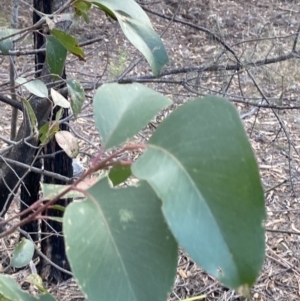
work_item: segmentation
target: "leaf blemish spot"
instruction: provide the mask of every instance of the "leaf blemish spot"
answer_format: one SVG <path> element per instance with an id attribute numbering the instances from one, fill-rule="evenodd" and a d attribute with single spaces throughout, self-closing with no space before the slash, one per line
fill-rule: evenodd
<path id="1" fill-rule="evenodd" d="M 133 212 L 126 209 L 120 209 L 119 211 L 120 221 L 123 222 L 128 223 L 126 222 L 134 221 L 134 216 Z"/>

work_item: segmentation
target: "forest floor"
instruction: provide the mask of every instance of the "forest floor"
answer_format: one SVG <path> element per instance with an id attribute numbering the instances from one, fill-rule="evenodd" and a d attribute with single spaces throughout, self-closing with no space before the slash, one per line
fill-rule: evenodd
<path id="1" fill-rule="evenodd" d="M 172 109 L 194 97 L 211 94 L 223 96 L 235 103 L 245 127 L 256 155 L 264 188 L 267 212 L 266 229 L 266 257 L 263 269 L 251 292 L 251 300 L 264 301 L 287 301 L 300 300 L 300 175 L 299 171 L 300 127 L 300 71 L 299 56 L 300 46 L 296 36 L 300 22 L 300 3 L 296 0 L 271 0 L 267 1 L 249 0 L 182 0 L 168 0 L 162 1 L 144 0 L 139 2 L 146 8 L 156 30 L 162 37 L 168 52 L 170 60 L 167 68 L 200 67 L 207 66 L 202 72 L 186 72 L 167 76 L 168 83 L 161 81 L 146 84 L 168 96 L 175 102 Z M 68 77 L 80 79 L 83 84 L 90 85 L 116 80 L 126 71 L 126 76 L 140 77 L 151 72 L 144 60 L 135 65 L 141 56 L 124 37 L 117 23 L 110 21 L 102 12 L 92 9 L 89 24 L 80 23 L 70 31 L 81 41 L 99 38 L 98 42 L 85 47 L 86 62 L 79 61 L 74 57 L 70 57 L 67 66 Z M 188 254 L 180 252 L 178 263 L 178 270 L 173 289 L 169 298 L 173 301 L 206 294 L 205 300 L 216 301 L 245 300 L 235 292 L 224 287 L 195 264 Z M 80 161 L 87 167 L 91 156 L 95 154 L 100 142 L 92 118 L 91 98 L 87 97 L 83 110 L 76 122 L 72 122 L 71 130 L 80 140 Z M 48 287 L 58 300 L 84 300 L 74 280 Z M 220 68 L 211 72 L 209 67 L 214 65 L 223 66 L 234 65 L 237 61 L 233 54 L 225 49 L 226 45 L 231 47 L 241 62 L 250 66 L 243 71 Z M 10 122 L 10 109 L 1 104 L 0 117 L 0 133 L 9 134 Z M 33 57 L 19 57 L 17 72 L 27 74 L 33 70 Z M 21 4 L 19 14 L 20 28 L 29 25 L 31 21 L 31 13 L 25 5 Z M 8 59 L 0 59 L 0 84 L 8 81 Z M 0 12 L 0 25 L 7 25 L 10 7 Z M 258 108 L 248 103 L 253 103 L 274 106 L 271 108 Z M 298 59 L 289 57 L 294 47 L 298 52 Z M 141 135 L 145 136 L 151 135 L 151 125 Z M 214 35 L 220 36 L 224 44 L 217 40 Z M 163 116 L 158 116 L 154 125 L 160 121 Z M 273 63 L 266 63 L 273 58 L 277 58 Z M 175 16 L 184 23 L 177 23 Z M 30 44 L 30 36 L 24 43 Z M 92 89 L 88 96 L 94 95 Z"/>

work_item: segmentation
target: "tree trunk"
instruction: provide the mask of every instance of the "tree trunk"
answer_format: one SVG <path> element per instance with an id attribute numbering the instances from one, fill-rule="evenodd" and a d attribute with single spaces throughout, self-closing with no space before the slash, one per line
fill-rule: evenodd
<path id="1" fill-rule="evenodd" d="M 65 252 L 64 240 L 62 234 L 62 224 L 55 221 L 48 220 L 41 222 L 41 251 L 46 255 L 48 259 L 64 269 L 70 269 Z M 54 138 L 43 148 L 43 154 L 49 156 L 44 158 L 44 169 L 71 178 L 73 173 L 72 166 L 72 159 L 67 156 L 57 144 Z M 39 198 L 38 194 L 39 190 L 37 189 L 40 179 L 39 175 L 29 172 L 24 181 L 26 188 L 22 186 L 21 193 L 23 203 L 22 208 L 23 209 L 35 202 Z M 39 273 L 43 279 L 53 282 L 59 282 L 67 279 L 71 276 L 66 274 L 52 266 L 50 262 L 40 257 L 40 263 L 38 267 Z M 34 0 L 34 8 L 42 13 L 49 14 L 53 13 L 55 5 L 59 5 L 55 1 L 51 0 Z M 45 53 L 38 53 L 35 57 L 36 76 L 45 75 L 46 65 L 45 58 Z M 45 40 L 44 35 L 48 33 L 42 29 L 34 34 L 34 44 L 36 49 L 43 48 L 45 44 Z M 33 222 L 24 226 L 23 229 L 28 232 L 33 233 L 32 239 L 37 240 L 38 226 L 37 222 Z M 62 217 L 62 212 L 57 210 L 49 209 L 43 215 L 55 217 Z M 52 178 L 52 177 L 44 176 L 44 182 L 54 184 L 69 184 Z M 58 205 L 65 206 L 72 200 L 68 199 L 58 200 Z M 39 22 L 40 16 L 35 12 L 33 12 L 33 23 Z M 55 117 L 58 109 L 54 109 L 48 118 Z M 68 130 L 68 125 L 61 125 L 60 130 Z M 64 110 L 63 118 L 68 117 L 68 110 Z M 66 79 L 65 71 L 63 71 L 62 78 Z M 59 152 L 54 157 L 50 155 Z M 35 164 L 40 165 L 39 159 Z M 63 88 L 64 84 L 57 87 Z M 58 1 L 61 6 L 62 1 Z"/>

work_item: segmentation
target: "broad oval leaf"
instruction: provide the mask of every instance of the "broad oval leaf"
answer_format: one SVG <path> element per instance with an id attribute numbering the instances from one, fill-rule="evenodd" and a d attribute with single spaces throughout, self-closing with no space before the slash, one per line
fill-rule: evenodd
<path id="1" fill-rule="evenodd" d="M 56 299 L 49 294 L 43 294 L 37 297 L 35 297 L 26 292 L 20 288 L 12 277 L 4 275 L 0 275 L 0 299 L 3 300 L 12 300 L 33 301 L 55 301 Z M 2 299 L 3 297 L 7 299 Z"/>
<path id="2" fill-rule="evenodd" d="M 208 97 L 203 99 L 197 99 L 180 107 L 165 120 L 160 125 L 149 141 L 149 145 L 146 151 L 134 164 L 132 168 L 133 174 L 139 178 L 147 180 L 163 201 L 163 213 L 174 235 L 179 243 L 199 265 L 226 285 L 235 289 L 241 286 L 248 289 L 253 284 L 261 269 L 264 257 L 264 231 L 262 225 L 265 215 L 263 190 L 261 185 L 256 161 L 239 117 L 233 105 L 223 99 L 215 97 Z"/>
<path id="3" fill-rule="evenodd" d="M 47 35 L 46 40 L 46 60 L 49 67 L 50 73 L 59 76 L 61 76 L 65 65 L 65 61 L 67 56 L 67 50 L 64 46 L 56 37 L 49 35 Z"/>
<path id="4" fill-rule="evenodd" d="M 80 81 L 72 79 L 68 80 L 67 81 L 68 92 L 70 97 L 71 103 L 71 107 L 75 118 L 77 118 L 77 117 L 81 110 L 85 97 L 85 92 L 83 87 L 80 82 Z"/>
<path id="5" fill-rule="evenodd" d="M 123 143 L 144 128 L 149 122 L 158 112 L 172 103 L 171 100 L 159 93 L 138 83 L 122 85 L 115 83 L 111 84 L 105 84 L 98 88 L 93 101 L 94 116 L 96 125 L 100 133 L 103 149 L 108 149 Z"/>
<path id="6" fill-rule="evenodd" d="M 20 77 L 16 79 L 16 82 L 19 84 L 24 85 L 25 88 L 31 93 L 39 97 L 44 98 L 48 97 L 48 91 L 47 87 L 43 81 L 37 79 L 30 81 L 29 81 L 25 78 Z"/>
<path id="7" fill-rule="evenodd" d="M 111 12 L 112 12 L 117 19 L 125 35 L 128 39 L 145 57 L 152 69 L 154 75 L 158 76 L 162 68 L 168 61 L 168 57 L 164 46 L 158 34 L 155 32 L 147 15 L 137 3 L 133 0 L 94 0 L 90 2 L 96 5 L 106 11 L 103 7 L 107 8 Z"/>
<path id="8" fill-rule="evenodd" d="M 61 147 L 70 158 L 74 158 L 78 155 L 79 151 L 79 147 L 77 139 L 68 131 L 60 131 L 56 133 L 55 134 L 55 138 L 60 147 Z"/>
<path id="9" fill-rule="evenodd" d="M 64 230 L 67 254 L 73 273 L 88 301 L 122 301 L 126 300 L 137 301 L 165 301 L 172 287 L 176 273 L 177 259 L 177 245 L 164 220 L 161 210 L 161 203 L 154 192 L 145 181 L 138 187 L 134 187 L 114 189 L 109 187 L 107 178 L 97 183 L 87 191 L 90 197 L 85 201 L 72 203 L 68 206 L 64 215 L 63 230 Z"/>
<path id="10" fill-rule="evenodd" d="M 84 60 L 84 53 L 81 47 L 80 48 L 76 40 L 70 35 L 63 31 L 56 29 L 52 29 L 54 30 L 51 30 L 52 35 L 56 37 L 60 42 L 68 51 L 76 56 L 81 60 Z"/>
<path id="11" fill-rule="evenodd" d="M 9 50 L 11 50 L 13 46 L 13 41 L 19 36 L 14 36 L 0 41 L 0 50 L 2 53 L 3 54 L 8 54 L 9 52 Z M 17 29 L 7 28 L 0 28 L 0 39 L 5 38 L 3 37 L 9 36 L 17 32 L 18 31 Z"/>
<path id="12" fill-rule="evenodd" d="M 34 244 L 30 240 L 23 238 L 22 239 L 18 244 L 14 250 L 13 252 L 13 256 L 11 259 L 10 264 L 11 266 L 16 268 L 20 268 L 25 266 L 32 260 L 34 252 Z"/>

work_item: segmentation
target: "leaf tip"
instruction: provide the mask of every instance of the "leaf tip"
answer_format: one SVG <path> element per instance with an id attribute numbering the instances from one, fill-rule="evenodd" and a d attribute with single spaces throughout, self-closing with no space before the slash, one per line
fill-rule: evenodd
<path id="1" fill-rule="evenodd" d="M 245 284 L 241 285 L 241 286 L 237 288 L 237 291 L 238 293 L 246 298 L 250 298 L 250 286 L 248 284 Z"/>

